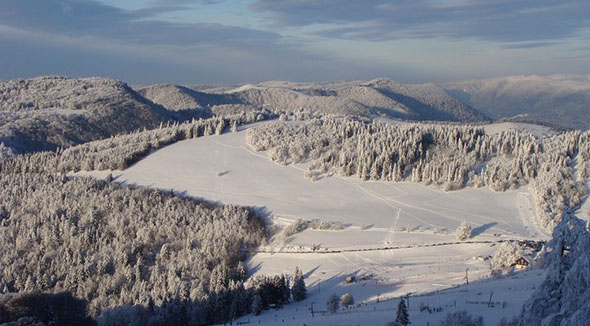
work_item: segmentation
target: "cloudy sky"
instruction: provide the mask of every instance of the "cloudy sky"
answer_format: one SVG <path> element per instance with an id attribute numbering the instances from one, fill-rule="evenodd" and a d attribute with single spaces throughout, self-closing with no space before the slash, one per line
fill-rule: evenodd
<path id="1" fill-rule="evenodd" d="M 73 76 L 107 76 L 138 84 L 165 83 L 238 83 L 277 79 L 300 81 L 352 80 L 386 77 L 402 82 L 436 82 L 517 74 L 590 73 L 590 1 L 585 0 L 218 0 L 2 0 L 0 14 L 0 79 L 23 78 L 49 74 Z"/>

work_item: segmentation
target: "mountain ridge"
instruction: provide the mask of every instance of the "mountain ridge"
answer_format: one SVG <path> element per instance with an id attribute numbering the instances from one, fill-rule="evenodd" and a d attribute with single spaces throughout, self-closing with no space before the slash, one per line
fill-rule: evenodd
<path id="1" fill-rule="evenodd" d="M 544 76 L 534 75 L 521 75 L 474 80 L 467 80 L 441 84 L 444 88 L 456 98 L 495 119 L 506 118 L 513 118 L 518 121 L 535 121 L 554 124 L 573 129 L 590 129 L 590 120 L 582 118 L 590 114 L 590 75 L 575 75 L 557 74 Z"/>
<path id="2" fill-rule="evenodd" d="M 286 111 L 294 111 L 304 108 L 309 108 L 313 111 L 328 114 L 358 115 L 370 118 L 377 116 L 384 116 L 407 120 L 431 120 L 469 122 L 490 121 L 489 118 L 448 94 L 442 87 L 434 84 L 408 85 L 401 84 L 388 79 L 381 78 L 368 81 L 337 82 L 327 83 L 306 83 L 283 81 L 269 81 L 232 87 L 221 87 L 208 91 L 192 89 L 197 93 L 188 92 L 189 87 L 174 85 L 155 85 L 138 88 L 139 93 L 171 110 L 178 108 L 178 102 L 186 103 L 191 102 L 194 108 L 205 107 L 205 103 L 214 110 L 216 105 L 247 105 L 257 107 L 265 107 Z M 203 102 L 208 96 L 218 101 Z M 188 100 L 183 99 L 187 96 L 192 98 Z"/>
<path id="3" fill-rule="evenodd" d="M 65 147 L 128 132 L 142 128 L 156 128 L 161 122 L 176 118 L 174 114 L 144 98 L 123 82 L 111 79 L 95 77 L 75 79 L 55 76 L 43 76 L 31 79 L 22 79 L 0 82 L 0 142 L 9 147 L 16 153 L 24 153 L 43 150 L 54 150 L 60 147 Z"/>

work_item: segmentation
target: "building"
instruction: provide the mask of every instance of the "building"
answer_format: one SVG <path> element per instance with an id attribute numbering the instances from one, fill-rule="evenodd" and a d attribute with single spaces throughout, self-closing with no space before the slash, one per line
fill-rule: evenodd
<path id="1" fill-rule="evenodd" d="M 516 271 L 526 269 L 530 264 L 529 260 L 526 257 L 522 256 L 520 258 L 516 259 L 514 263 L 509 267 L 513 268 Z"/>

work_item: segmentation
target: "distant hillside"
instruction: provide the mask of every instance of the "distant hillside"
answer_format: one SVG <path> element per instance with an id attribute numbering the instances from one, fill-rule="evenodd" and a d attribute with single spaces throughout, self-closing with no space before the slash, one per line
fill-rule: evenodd
<path id="1" fill-rule="evenodd" d="M 442 85 L 454 96 L 491 117 L 496 119 L 514 117 L 518 120 L 538 121 L 576 129 L 590 129 L 590 119 L 587 118 L 590 113 L 590 76 L 564 75 L 534 76 L 516 76 L 479 80 L 461 81 Z"/>
<path id="2" fill-rule="evenodd" d="M 123 82 L 104 78 L 71 79 L 64 77 L 39 77 L 34 79 L 0 82 L 0 156 L 44 150 L 53 150 L 143 128 L 155 128 L 163 121 L 251 112 L 262 108 L 283 111 L 297 111 L 304 109 L 326 114 L 337 114 L 370 118 L 379 117 L 397 118 L 407 120 L 430 120 L 472 122 L 490 120 L 484 115 L 449 95 L 445 89 L 434 84 L 414 85 L 403 85 L 387 79 L 378 79 L 367 82 L 302 83 L 275 81 L 231 87 L 200 88 L 196 86 L 158 85 L 137 87 L 133 89 Z"/>
<path id="3" fill-rule="evenodd" d="M 451 96 L 445 89 L 440 86 L 431 83 L 423 84 L 400 84 L 388 79 L 378 79 L 368 82 L 367 86 L 374 88 L 390 98 L 400 103 L 409 108 L 412 113 L 416 116 L 416 120 L 444 120 L 469 122 L 486 121 L 490 120 L 485 115 Z"/>
<path id="4" fill-rule="evenodd" d="M 141 95 L 155 103 L 159 104 L 170 110 L 177 111 L 191 109 L 203 109 L 215 105 L 230 104 L 234 104 L 237 100 L 230 95 L 225 95 L 206 93 L 188 88 L 183 86 L 175 85 L 153 85 L 151 86 L 140 87 L 136 88 L 137 92 Z"/>
<path id="5" fill-rule="evenodd" d="M 412 120 L 441 120 L 470 122 L 490 120 L 487 117 L 449 95 L 442 87 L 433 84 L 415 85 L 403 85 L 387 79 L 379 79 L 367 82 L 313 83 L 297 83 L 285 81 L 271 81 L 255 84 L 247 84 L 237 87 L 217 87 L 213 89 L 196 91 L 187 87 L 172 85 L 160 85 L 138 88 L 138 92 L 155 103 L 161 104 L 169 110 L 210 108 L 213 113 L 246 110 L 261 107 L 286 111 L 296 111 L 303 108 L 318 112 L 370 117 L 381 116 Z"/>
<path id="6" fill-rule="evenodd" d="M 42 150 L 53 150 L 60 147 L 78 144 L 142 128 L 153 128 L 175 116 L 162 107 L 143 98 L 124 83 L 116 80 L 101 78 L 70 79 L 63 77 L 39 77 L 34 79 L 0 82 L 0 142 L 4 148 L 8 148 L 17 153 L 23 153 Z"/>

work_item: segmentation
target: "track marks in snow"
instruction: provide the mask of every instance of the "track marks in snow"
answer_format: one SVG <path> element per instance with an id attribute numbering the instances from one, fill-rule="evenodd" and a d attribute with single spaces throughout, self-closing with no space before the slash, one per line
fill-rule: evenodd
<path id="1" fill-rule="evenodd" d="M 390 234 L 386 237 L 385 242 L 392 242 L 395 231 L 398 231 L 398 222 L 402 213 L 416 220 L 417 221 L 438 229 L 445 229 L 445 226 L 437 225 L 417 216 L 402 208 L 403 207 L 424 211 L 433 214 L 433 216 L 440 216 L 446 219 L 452 220 L 459 223 L 466 218 L 458 218 L 456 214 L 451 214 L 443 213 L 443 211 L 458 213 L 462 216 L 476 216 L 491 222 L 495 222 L 507 228 L 501 228 L 496 226 L 489 228 L 513 235 L 515 233 L 510 230 L 516 229 L 513 224 L 493 217 L 455 209 L 436 206 L 430 203 L 439 200 L 449 194 L 436 188 L 423 187 L 428 191 L 436 193 L 433 199 L 423 202 L 423 206 L 416 206 L 395 198 L 402 198 L 410 194 L 391 183 L 378 182 L 392 187 L 396 191 L 404 195 L 396 196 L 388 196 L 369 189 L 364 185 L 355 180 L 337 175 L 331 177 L 355 186 L 365 194 L 380 201 L 384 204 L 392 208 L 398 210 L 396 216 L 393 220 Z M 215 140 L 211 140 L 215 143 L 231 148 L 244 150 L 253 155 L 270 160 L 267 155 L 263 155 L 250 149 L 248 145 L 234 146 L 222 143 Z M 533 228 L 538 225 L 535 223 L 534 216 L 530 219 L 529 212 L 525 212 L 519 209 L 520 216 L 523 221 L 527 220 L 526 228 Z M 287 166 L 305 173 L 305 169 L 292 164 Z M 425 206 L 433 207 L 433 209 L 426 208 Z"/>
<path id="2" fill-rule="evenodd" d="M 541 237 L 548 239 L 550 238 L 549 234 L 540 226 L 534 214 L 533 208 L 531 204 L 530 194 L 523 192 L 519 192 L 517 197 L 517 201 L 516 203 L 518 207 L 522 221 L 529 234 L 530 237 L 535 238 Z"/>

